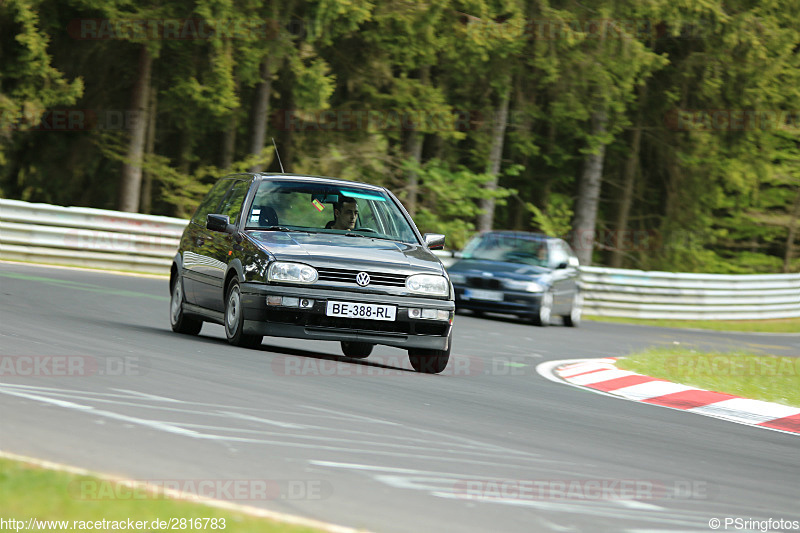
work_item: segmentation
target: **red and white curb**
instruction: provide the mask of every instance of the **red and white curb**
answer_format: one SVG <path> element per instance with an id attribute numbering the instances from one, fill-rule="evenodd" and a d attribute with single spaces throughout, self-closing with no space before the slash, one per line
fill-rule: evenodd
<path id="1" fill-rule="evenodd" d="M 792 434 L 800 434 L 800 408 L 746 398 L 692 387 L 619 369 L 615 365 L 617 358 L 550 361 L 537 365 L 537 372 L 547 379 L 631 400 L 685 411 Z"/>

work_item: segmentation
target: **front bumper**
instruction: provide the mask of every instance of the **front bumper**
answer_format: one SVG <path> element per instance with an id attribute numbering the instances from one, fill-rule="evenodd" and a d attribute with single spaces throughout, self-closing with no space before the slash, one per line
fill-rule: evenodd
<path id="1" fill-rule="evenodd" d="M 467 297 L 464 293 L 470 290 L 470 287 L 460 286 L 454 286 L 456 299 L 456 306 L 459 310 L 463 309 L 486 312 L 491 312 L 513 314 L 521 316 L 532 316 L 538 314 L 543 295 L 543 292 L 534 292 L 501 290 L 491 291 L 502 295 L 502 300 L 490 300 L 471 297 Z"/>
<path id="2" fill-rule="evenodd" d="M 444 350 L 448 349 L 455 305 L 453 301 L 419 297 L 410 297 L 304 287 L 297 287 L 246 283 L 241 286 L 244 317 L 244 333 L 315 340 L 363 342 L 405 348 Z M 396 320 L 388 321 L 333 317 L 326 316 L 327 300 L 390 305 L 396 306 Z M 268 296 L 284 296 L 313 300 L 313 305 L 308 308 L 268 306 L 266 300 Z M 409 318 L 409 308 L 422 308 L 448 311 L 449 321 Z"/>

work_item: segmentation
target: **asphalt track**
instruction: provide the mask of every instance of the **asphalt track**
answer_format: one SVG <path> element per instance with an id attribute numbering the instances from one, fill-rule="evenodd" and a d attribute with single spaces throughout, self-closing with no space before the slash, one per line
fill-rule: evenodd
<path id="1" fill-rule="evenodd" d="M 380 348 L 365 362 L 341 358 L 338 344 L 267 338 L 258 350 L 229 347 L 220 326 L 206 325 L 198 338 L 174 334 L 169 327 L 166 280 L 0 262 L 0 450 L 151 482 L 205 488 L 208 496 L 377 532 L 459 531 L 630 531 L 709 531 L 710 519 L 731 519 L 800 521 L 800 442 L 799 437 L 604 396 L 547 381 L 536 373 L 535 365 L 546 360 L 614 356 L 657 344 L 724 350 L 743 348 L 789 356 L 800 356 L 800 337 L 704 332 L 586 322 L 579 328 L 538 328 L 510 319 L 457 316 L 453 360 L 443 375 L 421 375 L 411 371 L 404 351 Z M 758 530 L 761 524 L 740 522 L 737 531 Z"/>

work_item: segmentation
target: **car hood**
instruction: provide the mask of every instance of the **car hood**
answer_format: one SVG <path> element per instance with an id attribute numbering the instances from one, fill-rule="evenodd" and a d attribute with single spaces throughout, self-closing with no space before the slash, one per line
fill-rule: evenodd
<path id="1" fill-rule="evenodd" d="M 364 238 L 333 234 L 267 231 L 258 231 L 249 233 L 259 247 L 274 255 L 277 260 L 302 262 L 317 267 L 374 270 L 394 270 L 408 274 L 422 271 L 440 274 L 444 274 L 444 268 L 438 258 L 424 246 L 374 238 Z"/>
<path id="2" fill-rule="evenodd" d="M 545 278 L 551 273 L 550 269 L 543 267 L 532 265 L 528 265 L 516 263 L 469 259 L 460 259 L 446 269 L 450 272 L 466 275 L 483 276 L 486 272 L 498 278 L 519 279 Z"/>

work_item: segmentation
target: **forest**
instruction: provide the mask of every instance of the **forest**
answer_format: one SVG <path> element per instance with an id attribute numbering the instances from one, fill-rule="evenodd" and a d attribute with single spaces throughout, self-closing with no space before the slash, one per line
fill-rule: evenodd
<path id="1" fill-rule="evenodd" d="M 459 249 L 477 230 L 508 229 L 545 232 L 569 240 L 583 264 L 651 270 L 724 273 L 800 272 L 800 3 L 796 0 L 272 0 L 0 0 L 0 197 L 69 206 L 84 206 L 187 218 L 215 179 L 234 172 L 269 171 L 330 176 L 384 185 L 398 195 L 423 232 L 447 233 L 448 248 Z"/>

